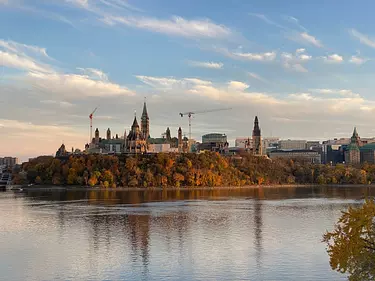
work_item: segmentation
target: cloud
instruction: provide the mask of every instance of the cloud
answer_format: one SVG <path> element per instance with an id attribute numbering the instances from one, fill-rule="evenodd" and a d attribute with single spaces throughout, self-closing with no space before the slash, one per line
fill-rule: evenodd
<path id="1" fill-rule="evenodd" d="M 357 55 L 355 55 L 351 56 L 351 57 L 349 61 L 349 62 L 357 65 L 361 65 L 365 63 L 370 60 L 368 58 L 360 57 L 358 53 Z"/>
<path id="2" fill-rule="evenodd" d="M 329 63 L 340 63 L 344 61 L 343 57 L 337 54 L 331 54 L 333 55 L 324 56 L 322 57 L 324 61 L 324 62 Z"/>
<path id="3" fill-rule="evenodd" d="M 252 61 L 262 61 L 267 62 L 275 60 L 276 56 L 276 52 L 255 53 L 250 53 L 236 52 L 235 53 L 231 53 L 231 56 L 238 59 Z"/>
<path id="4" fill-rule="evenodd" d="M 141 29 L 149 30 L 149 31 L 171 35 L 192 38 L 207 38 L 220 39 L 227 38 L 233 35 L 231 30 L 227 27 L 223 25 L 216 24 L 208 19 L 200 19 L 190 20 L 175 16 L 170 19 L 160 19 L 148 17 L 138 17 L 130 16 L 126 17 L 107 15 L 102 18 L 102 20 L 105 24 L 113 26 L 119 24 Z"/>
<path id="5" fill-rule="evenodd" d="M 29 73 L 25 79 L 27 81 L 31 84 L 36 86 L 40 89 L 53 93 L 58 96 L 72 99 L 81 99 L 87 97 L 102 97 L 125 96 L 131 96 L 135 94 L 125 87 L 115 83 L 107 81 L 95 80 L 86 75 L 72 74 L 48 73 Z"/>
<path id="6" fill-rule="evenodd" d="M 161 87 L 162 88 L 171 88 L 176 85 L 180 83 L 180 80 L 175 79 L 172 77 L 155 77 L 138 75 L 135 77 L 144 83 L 152 87 L 157 88 Z"/>
<path id="7" fill-rule="evenodd" d="M 352 90 L 346 89 L 310 89 L 312 92 L 325 95 L 339 95 L 349 97 L 353 97 L 357 98 L 361 96 L 360 95 L 356 93 L 355 94 Z"/>
<path id="8" fill-rule="evenodd" d="M 50 72 L 53 70 L 47 66 L 45 66 L 32 59 L 28 57 L 12 53 L 4 52 L 0 50 L 0 65 L 3 66 L 16 69 L 29 71 L 44 72 Z"/>
<path id="9" fill-rule="evenodd" d="M 28 52 L 32 52 L 32 53 L 41 55 L 45 57 L 50 58 L 49 57 L 45 48 L 39 48 L 41 47 L 31 45 L 23 44 L 14 41 L 8 40 L 9 41 L 1 40 L 0 38 L 0 47 L 4 48 L 4 49 L 13 53 L 20 53 L 24 55 Z"/>
<path id="10" fill-rule="evenodd" d="M 129 4 L 126 0 L 125 1 L 121 0 L 98 0 L 102 3 L 110 7 L 117 9 L 123 9 L 135 11 L 139 12 L 143 12 L 142 10 L 134 6 Z"/>
<path id="11" fill-rule="evenodd" d="M 108 81 L 108 75 L 102 71 L 98 69 L 92 68 L 76 68 L 79 70 L 83 73 L 89 77 L 93 79 L 98 79 L 104 81 Z"/>
<path id="12" fill-rule="evenodd" d="M 284 17 L 286 20 L 296 25 L 301 29 L 305 31 L 307 31 L 305 27 L 304 27 L 300 24 L 298 19 L 292 16 L 288 16 Z"/>
<path id="13" fill-rule="evenodd" d="M 282 66 L 283 64 L 284 68 L 292 70 L 298 72 L 308 72 L 308 70 L 302 65 L 305 63 L 311 60 L 312 58 L 313 57 L 307 54 L 305 49 L 304 48 L 300 48 L 295 51 L 295 54 L 285 52 L 281 54 Z"/>
<path id="14" fill-rule="evenodd" d="M 218 101 L 233 102 L 241 103 L 241 101 L 248 100 L 255 102 L 259 101 L 276 102 L 276 100 L 264 93 L 254 92 L 247 92 L 249 85 L 240 81 L 230 81 L 224 84 L 218 85 L 209 81 L 193 78 L 186 78 L 178 79 L 171 77 L 160 77 L 140 76 L 136 76 L 139 80 L 148 85 L 159 90 L 164 89 L 164 90 L 172 93 L 175 91 L 188 95 L 192 94 L 204 97 Z"/>
<path id="15" fill-rule="evenodd" d="M 193 61 L 189 61 L 188 63 L 190 66 L 197 67 L 213 69 L 223 69 L 223 63 L 219 62 L 207 62 Z"/>
<path id="16" fill-rule="evenodd" d="M 124 86 L 109 81 L 108 75 L 101 70 L 93 68 L 77 68 L 84 74 L 66 73 L 62 73 L 56 69 L 52 65 L 41 62 L 41 59 L 53 60 L 48 55 L 45 48 L 23 44 L 12 41 L 6 41 L 0 40 L 0 47 L 6 51 L 0 51 L 0 65 L 26 72 L 17 78 L 27 85 L 49 94 L 54 94 L 58 97 L 63 97 L 71 99 L 81 99 L 87 97 L 100 97 L 123 96 L 130 96 L 135 94 Z M 60 107 L 67 107 L 69 103 L 60 102 Z M 46 100 L 51 104 L 51 98 Z"/>
<path id="17" fill-rule="evenodd" d="M 0 39 L 0 65 L 6 67 L 25 71 L 48 72 L 53 72 L 52 68 L 47 65 L 39 60 L 39 58 L 46 59 L 50 59 L 45 48 L 42 48 L 35 46 L 23 44 L 12 41 L 6 41 Z"/>
<path id="18" fill-rule="evenodd" d="M 349 29 L 349 33 L 354 37 L 358 39 L 361 43 L 368 46 L 372 48 L 375 48 L 375 39 L 370 38 L 369 36 L 361 33 L 355 29 Z"/>
<path id="19" fill-rule="evenodd" d="M 315 97 L 314 97 L 309 93 L 299 93 L 295 94 L 289 94 L 288 97 L 295 100 L 306 101 L 310 101 L 315 99 Z"/>
<path id="20" fill-rule="evenodd" d="M 49 100 L 44 100 L 40 101 L 41 103 L 49 105 L 56 105 L 62 108 L 69 108 L 74 106 L 75 105 L 71 103 L 66 101 Z"/>
<path id="21" fill-rule="evenodd" d="M 238 91 L 243 91 L 247 89 L 248 87 L 249 89 L 249 85 L 245 83 L 238 81 L 230 81 L 228 84 L 228 86 L 229 90 Z"/>
<path id="22" fill-rule="evenodd" d="M 250 15 L 260 19 L 266 23 L 270 25 L 272 25 L 285 30 L 289 28 L 284 27 L 284 26 L 277 23 L 271 20 L 266 16 L 264 14 L 250 13 L 248 14 Z"/>
<path id="23" fill-rule="evenodd" d="M 89 6 L 89 1 L 87 0 L 65 0 L 66 2 L 71 3 L 78 6 L 86 8 L 90 7 Z"/>
<path id="24" fill-rule="evenodd" d="M 320 40 L 311 35 L 306 32 L 294 32 L 293 34 L 289 35 L 288 34 L 288 38 L 297 42 L 308 45 L 312 45 L 321 48 L 319 47 L 323 47 L 323 45 Z"/>
<path id="25" fill-rule="evenodd" d="M 255 73 L 251 72 L 248 72 L 248 75 L 252 78 L 263 82 L 267 82 L 267 80 L 263 78 L 259 75 Z"/>

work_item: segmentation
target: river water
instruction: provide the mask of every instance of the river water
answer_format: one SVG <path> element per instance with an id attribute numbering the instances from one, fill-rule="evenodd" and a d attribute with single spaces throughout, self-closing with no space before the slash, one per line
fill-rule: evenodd
<path id="1" fill-rule="evenodd" d="M 365 196 L 375 196 L 375 189 L 358 187 L 348 188 L 316 187 L 312 188 L 258 188 L 244 190 L 186 191 L 29 191 L 21 193 L 0 192 L 0 280 L 200 280 L 345 280 L 347 276 L 331 271 L 324 244 L 320 242 L 324 231 L 332 229 L 341 212 L 351 205 L 359 205 Z"/>

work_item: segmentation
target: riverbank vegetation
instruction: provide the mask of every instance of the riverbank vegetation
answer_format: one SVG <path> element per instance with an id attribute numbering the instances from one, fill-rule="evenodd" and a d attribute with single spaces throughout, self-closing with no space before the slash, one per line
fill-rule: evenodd
<path id="1" fill-rule="evenodd" d="M 300 184 L 368 184 L 375 183 L 375 165 L 364 164 L 356 167 L 341 165 L 332 166 L 328 165 L 315 165 L 295 160 L 276 159 L 272 160 L 262 157 L 258 157 L 246 154 L 239 156 L 226 157 L 213 152 L 198 154 L 178 154 L 164 153 L 145 155 L 124 156 L 98 155 L 91 155 L 71 156 L 65 159 L 60 159 L 47 156 L 39 157 L 23 164 L 21 169 L 13 174 L 14 184 L 25 184 L 30 183 L 52 185 L 70 185 L 116 187 L 166 187 L 170 186 L 205 187 L 260 185 Z"/>
<path id="2" fill-rule="evenodd" d="M 327 245 L 327 250 L 330 257 L 330 264 L 333 270 L 343 273 L 349 274 L 349 280 L 354 281 L 358 281 L 375 280 L 375 202 L 372 200 L 366 200 L 364 204 L 358 208 L 350 207 L 348 211 L 344 212 L 332 232 L 328 232 L 324 235 L 323 240 Z"/>

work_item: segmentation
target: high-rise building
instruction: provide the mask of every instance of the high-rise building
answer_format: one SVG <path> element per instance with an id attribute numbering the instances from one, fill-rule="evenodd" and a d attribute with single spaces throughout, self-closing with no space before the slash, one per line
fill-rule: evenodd
<path id="1" fill-rule="evenodd" d="M 143 137 L 146 141 L 148 140 L 150 136 L 149 125 L 149 118 L 147 110 L 146 102 L 144 102 L 143 110 L 141 118 L 141 130 Z"/>
<path id="2" fill-rule="evenodd" d="M 252 135 L 253 149 L 253 154 L 256 155 L 262 155 L 262 148 L 261 131 L 259 125 L 258 117 L 256 115 L 254 122 L 254 127 Z"/>
<path id="3" fill-rule="evenodd" d="M 0 157 L 0 166 L 5 166 L 12 167 L 18 164 L 18 158 L 14 157 Z"/>

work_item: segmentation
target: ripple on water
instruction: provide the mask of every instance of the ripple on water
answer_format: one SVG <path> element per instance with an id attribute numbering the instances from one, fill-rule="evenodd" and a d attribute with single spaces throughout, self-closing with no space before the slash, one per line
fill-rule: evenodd
<path id="1" fill-rule="evenodd" d="M 3 215 L 0 221 L 0 271 L 6 280 L 229 280 L 346 280 L 346 277 L 331 270 L 321 237 L 326 229 L 331 229 L 344 208 L 362 202 L 357 197 L 352 199 L 334 198 L 311 198 L 310 194 L 305 198 L 298 198 L 262 200 L 247 195 L 233 196 L 202 197 L 198 200 L 180 200 L 173 198 L 159 202 L 144 202 L 126 198 L 127 193 L 121 192 L 121 200 L 89 200 L 81 197 L 85 193 L 69 194 L 74 200 L 51 201 L 46 197 L 39 198 L 9 193 L 0 194 L 0 209 Z"/>

